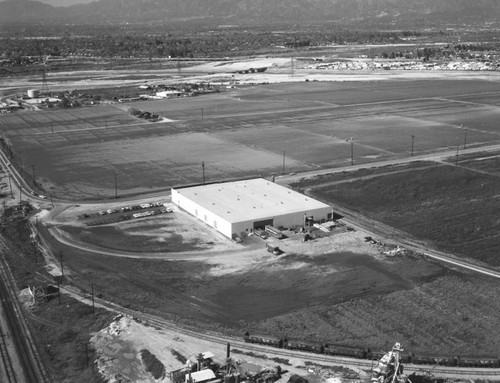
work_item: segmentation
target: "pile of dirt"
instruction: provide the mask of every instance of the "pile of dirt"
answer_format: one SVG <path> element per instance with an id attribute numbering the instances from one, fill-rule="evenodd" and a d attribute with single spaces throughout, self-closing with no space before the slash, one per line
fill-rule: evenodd
<path id="1" fill-rule="evenodd" d="M 163 379 L 165 376 L 165 366 L 157 359 L 155 355 L 151 354 L 147 349 L 142 349 L 140 352 L 141 359 L 144 364 L 147 371 L 153 375 L 154 379 Z"/>

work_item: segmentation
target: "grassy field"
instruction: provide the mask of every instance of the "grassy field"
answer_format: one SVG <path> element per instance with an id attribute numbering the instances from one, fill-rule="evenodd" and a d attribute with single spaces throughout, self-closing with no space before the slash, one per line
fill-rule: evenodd
<path id="1" fill-rule="evenodd" d="M 14 154 L 13 163 L 30 171 L 34 164 L 37 181 L 42 184 L 44 193 L 73 198 L 102 198 L 114 195 L 114 175 L 116 175 L 120 195 L 167 189 L 174 185 L 202 181 L 201 162 L 205 163 L 206 176 L 210 180 L 262 175 L 267 176 L 282 173 L 284 152 L 286 173 L 350 164 L 352 138 L 354 163 L 361 163 L 410 156 L 413 135 L 415 154 L 429 153 L 445 148 L 453 148 L 464 143 L 465 133 L 469 147 L 500 142 L 500 131 L 496 122 L 500 117 L 497 106 L 500 102 L 500 92 L 496 83 L 483 81 L 415 81 L 321 83 L 317 82 L 253 86 L 218 94 L 188 98 L 90 107 L 86 108 L 19 113 L 0 116 L 0 133 L 12 143 Z M 151 123 L 131 117 L 126 110 L 131 107 L 158 113 L 172 121 Z"/>
<path id="2" fill-rule="evenodd" d="M 498 293 L 498 284 L 495 280 L 479 278 L 475 275 L 455 275 L 448 273 L 431 281 L 420 284 L 412 289 L 353 299 L 333 305 L 326 305 L 303 309 L 298 312 L 272 318 L 252 324 L 256 331 L 272 334 L 286 334 L 290 337 L 298 337 L 364 347 L 368 346 L 375 350 L 385 349 L 396 340 L 402 343 L 407 350 L 417 353 L 458 355 L 483 354 L 497 355 L 500 344 L 500 338 L 497 336 L 499 301 L 496 297 Z"/>
<path id="3" fill-rule="evenodd" d="M 386 173 L 374 178 L 357 179 L 355 173 L 353 182 L 346 182 L 315 188 L 312 193 L 323 200 L 340 204 L 369 217 L 405 231 L 414 237 L 428 241 L 438 248 L 466 257 L 475 259 L 495 267 L 500 267 L 498 252 L 500 245 L 500 222 L 498 218 L 500 211 L 500 204 L 498 200 L 500 187 L 500 179 L 498 175 L 498 157 L 482 161 L 469 161 L 458 166 L 450 165 L 435 166 L 422 169 L 411 169 L 405 172 Z M 309 187 L 309 181 L 297 184 L 302 188 Z M 323 176 L 320 181 L 327 184 L 330 177 Z M 338 179 L 333 175 L 332 181 Z M 316 182 L 312 181 L 311 186 Z"/>

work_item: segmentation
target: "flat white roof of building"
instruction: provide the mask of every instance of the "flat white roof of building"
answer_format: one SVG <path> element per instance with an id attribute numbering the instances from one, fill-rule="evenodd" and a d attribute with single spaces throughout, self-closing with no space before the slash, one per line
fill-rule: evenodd
<path id="1" fill-rule="evenodd" d="M 211 212 L 231 223 L 262 219 L 300 212 L 306 212 L 318 209 L 330 208 L 329 205 L 262 178 L 246 180 L 194 186 L 190 187 L 174 188 L 178 193 Z"/>

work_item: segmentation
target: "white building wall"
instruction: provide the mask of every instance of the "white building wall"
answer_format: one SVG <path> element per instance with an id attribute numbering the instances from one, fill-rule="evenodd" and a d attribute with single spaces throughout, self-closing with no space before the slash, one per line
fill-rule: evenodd
<path id="1" fill-rule="evenodd" d="M 232 227 L 231 223 L 216 215 L 212 212 L 200 206 L 194 202 L 184 196 L 178 192 L 174 189 L 172 189 L 172 202 L 176 205 L 210 226 L 214 228 L 226 236 L 232 239 Z"/>
<path id="2" fill-rule="evenodd" d="M 257 221 L 261 221 L 266 220 L 273 219 L 273 225 L 277 228 L 281 226 L 284 227 L 288 227 L 299 226 L 304 225 L 305 215 L 309 217 L 313 216 L 314 220 L 319 221 L 323 219 L 327 221 L 328 214 L 332 212 L 331 207 L 327 207 L 323 208 L 307 211 L 298 212 L 277 216 L 271 216 L 257 219 Z M 251 221 L 245 221 L 234 223 L 233 222 L 232 227 L 233 233 L 240 235 L 242 233 L 249 233 L 253 229 L 254 221 L 250 220 Z"/>
<path id="3" fill-rule="evenodd" d="M 172 189 L 172 202 L 181 208 L 217 230 L 229 238 L 233 238 L 233 234 L 245 236 L 253 230 L 254 220 L 251 220 L 231 223 L 210 211 L 200 206 L 191 200 L 187 198 L 174 189 Z M 276 216 L 263 217 L 254 221 L 260 221 L 268 219 L 274 219 L 273 223 L 275 227 L 286 227 L 299 226 L 304 224 L 304 215 L 311 217 L 318 221 L 324 219 L 326 221 L 328 214 L 332 212 L 331 206 L 307 211 L 302 211 Z"/>
<path id="4" fill-rule="evenodd" d="M 301 225 L 304 225 L 305 216 L 309 217 L 313 217 L 314 221 L 327 220 L 328 214 L 332 212 L 331 207 L 325 207 L 307 211 L 303 211 L 275 217 L 274 222 L 274 226 L 277 227 L 283 226 L 284 227 L 289 227 Z"/>

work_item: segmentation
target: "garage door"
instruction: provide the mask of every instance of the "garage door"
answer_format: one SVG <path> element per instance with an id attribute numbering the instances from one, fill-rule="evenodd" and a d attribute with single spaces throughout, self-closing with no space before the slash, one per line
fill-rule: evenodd
<path id="1" fill-rule="evenodd" d="M 254 229 L 264 229 L 266 225 L 270 225 L 273 226 L 273 219 L 267 219 L 269 220 L 256 221 L 253 225 Z"/>

